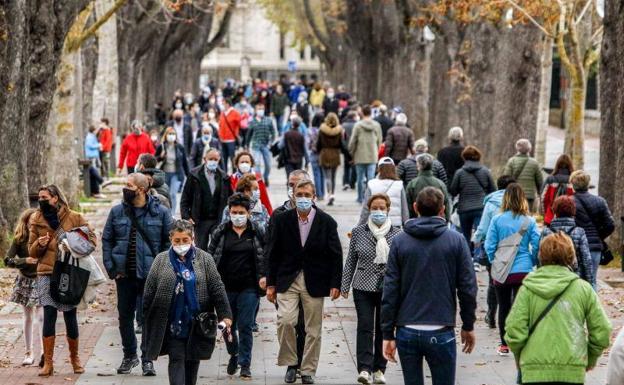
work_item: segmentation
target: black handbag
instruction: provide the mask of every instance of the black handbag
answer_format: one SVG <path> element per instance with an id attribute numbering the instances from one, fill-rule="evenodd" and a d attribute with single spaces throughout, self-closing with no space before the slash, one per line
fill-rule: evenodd
<path id="1" fill-rule="evenodd" d="M 203 312 L 198 314 L 194 317 L 195 329 L 202 337 L 211 339 L 216 338 L 217 332 L 217 317 L 215 313 L 209 312 Z"/>
<path id="2" fill-rule="evenodd" d="M 88 285 L 90 271 L 79 267 L 78 259 L 72 257 L 69 252 L 60 252 L 61 258 L 56 260 L 50 280 L 50 296 L 57 302 L 61 304 L 72 305 L 78 305 L 80 302 Z"/>

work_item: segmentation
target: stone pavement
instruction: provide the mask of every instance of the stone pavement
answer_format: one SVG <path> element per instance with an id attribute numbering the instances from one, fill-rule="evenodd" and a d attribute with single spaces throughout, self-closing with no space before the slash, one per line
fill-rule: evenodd
<path id="1" fill-rule="evenodd" d="M 157 377 L 141 377 L 139 367 L 130 375 L 118 376 L 115 371 L 122 356 L 114 302 L 114 285 L 108 284 L 101 287 L 97 305 L 80 314 L 81 356 L 87 372 L 80 376 L 71 374 L 64 336 L 57 337 L 56 365 L 57 375 L 47 379 L 36 377 L 37 368 L 19 368 L 23 353 L 20 310 L 7 304 L 0 312 L 0 384 L 83 384 L 87 385 L 156 384 L 167 384 L 167 357 L 161 357 L 155 364 L 158 373 Z M 357 375 L 355 365 L 356 315 L 353 302 L 351 298 L 334 301 L 326 300 L 322 351 L 317 379 L 318 384 L 354 384 Z M 458 351 L 457 384 L 514 384 L 516 373 L 513 357 L 498 357 L 495 352 L 498 339 L 498 330 L 487 329 L 484 321 L 486 273 L 480 272 L 478 278 L 480 287 L 478 317 L 476 325 L 477 345 L 475 352 L 468 356 Z M 252 365 L 253 380 L 247 382 L 254 384 L 282 384 L 285 368 L 276 366 L 277 344 L 274 307 L 263 298 L 258 319 L 261 331 L 255 335 Z M 319 206 L 333 215 L 339 225 L 338 229 L 345 255 L 348 247 L 347 234 L 358 220 L 360 208 L 355 202 L 355 191 L 337 191 L 335 206 L 326 208 L 325 202 L 318 202 Z M 201 362 L 198 384 L 221 384 L 240 383 L 238 376 L 230 377 L 225 372 L 228 356 L 223 343 L 219 341 L 211 360 Z M 601 290 L 601 295 L 615 324 L 621 325 L 622 302 L 622 290 L 606 288 Z M 286 198 L 284 170 L 273 168 L 270 189 L 274 206 L 281 204 Z M 108 209 L 106 205 L 95 205 L 95 211 L 87 214 L 90 222 L 97 228 L 100 236 Z M 604 384 L 606 359 L 602 357 L 597 368 L 588 375 L 586 384 Z M 386 376 L 389 384 L 403 384 L 401 365 L 389 364 Z M 58 317 L 57 334 L 64 335 L 63 317 Z M 548 151 L 551 160 L 556 150 L 549 146 Z M 119 188 L 112 186 L 113 192 Z M 110 193 L 112 197 L 120 194 Z M 337 180 L 342 181 L 339 173 Z"/>

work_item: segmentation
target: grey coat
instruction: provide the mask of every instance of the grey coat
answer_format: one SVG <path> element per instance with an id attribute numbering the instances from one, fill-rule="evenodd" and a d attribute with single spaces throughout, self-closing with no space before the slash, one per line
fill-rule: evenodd
<path id="1" fill-rule="evenodd" d="M 174 271 L 169 259 L 169 251 L 167 250 L 156 257 L 148 276 L 145 284 L 143 301 L 144 321 L 143 337 L 146 341 L 146 357 L 150 360 L 155 360 L 160 356 L 168 353 L 167 341 L 169 334 L 169 317 L 176 279 Z M 213 259 L 203 250 L 195 248 L 196 255 L 193 261 L 193 268 L 196 275 L 196 293 L 200 308 L 200 312 L 216 312 L 218 320 L 226 318 L 232 319 L 232 314 L 226 292 Z M 187 351 L 187 360 L 209 360 L 215 347 L 215 340 L 197 338 L 191 329 Z"/>

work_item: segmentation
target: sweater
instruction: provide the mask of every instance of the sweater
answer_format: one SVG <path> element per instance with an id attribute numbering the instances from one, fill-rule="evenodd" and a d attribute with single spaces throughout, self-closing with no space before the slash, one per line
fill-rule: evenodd
<path id="1" fill-rule="evenodd" d="M 504 169 L 503 174 L 513 176 L 516 181 L 523 189 L 528 200 L 532 200 L 538 197 L 538 195 L 543 183 L 543 173 L 539 164 L 534 158 L 532 158 L 525 154 L 517 154 L 517 155 L 509 159 Z"/>
<path id="2" fill-rule="evenodd" d="M 519 273 L 527 273 L 532 271 L 534 266 L 538 264 L 538 253 L 540 236 L 535 219 L 529 216 L 515 215 L 510 211 L 506 211 L 493 217 L 485 239 L 484 249 L 490 262 L 494 261 L 499 242 L 519 231 L 524 221 L 528 218 L 529 222 L 528 228 L 521 241 L 515 258 L 511 267 L 510 274 Z"/>
<path id="3" fill-rule="evenodd" d="M 519 361 L 523 383 L 544 382 L 584 383 L 586 368 L 594 366 L 602 353 L 609 345 L 611 326 L 598 297 L 589 283 L 579 279 L 567 267 L 550 265 L 541 267 L 526 277 L 516 297 L 512 308 L 506 320 L 506 331 L 505 340 L 516 357 Z M 566 289 L 566 291 L 529 337 L 529 329 L 549 303 Z M 586 337 L 585 328 L 589 331 Z"/>
<path id="4" fill-rule="evenodd" d="M 457 209 L 458 213 L 474 210 L 482 210 L 484 206 L 483 200 L 486 195 L 496 191 L 496 186 L 489 170 L 478 162 L 472 161 L 466 161 L 462 167 L 456 171 L 449 190 L 450 193 L 453 197 L 459 195 Z"/>
<path id="5" fill-rule="evenodd" d="M 475 320 L 477 285 L 470 251 L 467 243 L 461 234 L 448 228 L 444 219 L 439 217 L 420 217 L 406 222 L 404 230 L 395 237 L 391 245 L 385 276 L 381 309 L 381 328 L 384 340 L 394 340 L 396 327 L 416 324 L 425 325 L 434 325 L 455 326 L 458 298 L 463 330 L 472 331 Z"/>

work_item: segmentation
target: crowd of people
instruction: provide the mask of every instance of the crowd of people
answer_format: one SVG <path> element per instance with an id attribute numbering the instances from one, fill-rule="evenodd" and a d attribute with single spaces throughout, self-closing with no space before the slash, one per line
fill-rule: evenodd
<path id="1" fill-rule="evenodd" d="M 598 265 L 608 262 L 610 252 L 605 240 L 615 228 L 606 200 L 589 192 L 590 174 L 575 169 L 568 155 L 562 154 L 545 182 L 542 166 L 531 156 L 531 141 L 521 138 L 501 175 L 495 176 L 483 163 L 480 149 L 465 143 L 461 127 L 449 129 L 449 144 L 431 156 L 426 139 L 416 139 L 400 107 L 389 108 L 378 101 L 363 106 L 341 86 L 334 88 L 328 83 L 282 80 L 273 85 L 261 80 L 238 86 L 229 80 L 223 88 L 205 87 L 198 98 L 177 91 L 168 109 L 159 104 L 154 114 L 158 127 L 148 131 L 140 120 L 133 121 L 119 151 L 117 174 L 127 171 L 121 202 L 111 207 L 101 238 L 104 270 L 115 283 L 123 357 L 116 373 L 127 374 L 140 364 L 144 376 L 156 376 L 153 360 L 168 354 L 169 384 L 195 385 L 200 361 L 210 359 L 220 331 L 229 355 L 227 374 L 251 379 L 252 350 L 260 299 L 264 297 L 276 306 L 278 347 L 277 365 L 286 367 L 284 383 L 314 384 L 319 363 L 325 298 L 353 297 L 357 316 L 356 357 L 357 383 L 384 384 L 387 361 L 396 362 L 397 350 L 406 384 L 424 384 L 423 358 L 427 361 L 434 384 L 454 384 L 456 375 L 456 325 L 464 354 L 474 351 L 477 296 L 476 272 L 485 266 L 488 276 L 486 325 L 499 330 L 500 342 L 495 351 L 502 356 L 515 354 L 520 383 L 582 383 L 610 342 L 611 326 L 597 294 Z M 20 269 L 11 299 L 24 307 L 25 365 L 34 364 L 33 321 L 42 313 L 41 377 L 54 374 L 55 325 L 58 312 L 63 312 L 74 373 L 85 372 L 79 358 L 77 306 L 54 298 L 54 267 L 60 253 L 80 254 L 68 240 L 77 231 L 87 245 L 95 246 L 95 233 L 81 214 L 71 210 L 58 186 L 48 185 L 39 189 L 39 207 L 25 211 L 18 222 L 6 265 Z M 353 190 L 362 210 L 349 235 L 348 253 L 344 258 L 336 220 L 324 209 L 335 204 L 338 169 L 343 166 L 342 190 Z M 109 121 L 103 117 L 99 129 L 91 128 L 85 144 L 85 156 L 107 176 L 112 142 Z M 286 172 L 288 200 L 274 209 L 270 197 L 272 160 Z M 609 362 L 609 385 L 623 384 L 624 349 L 621 331 Z M 543 227 L 535 218 L 539 210 L 545 215 Z"/>

